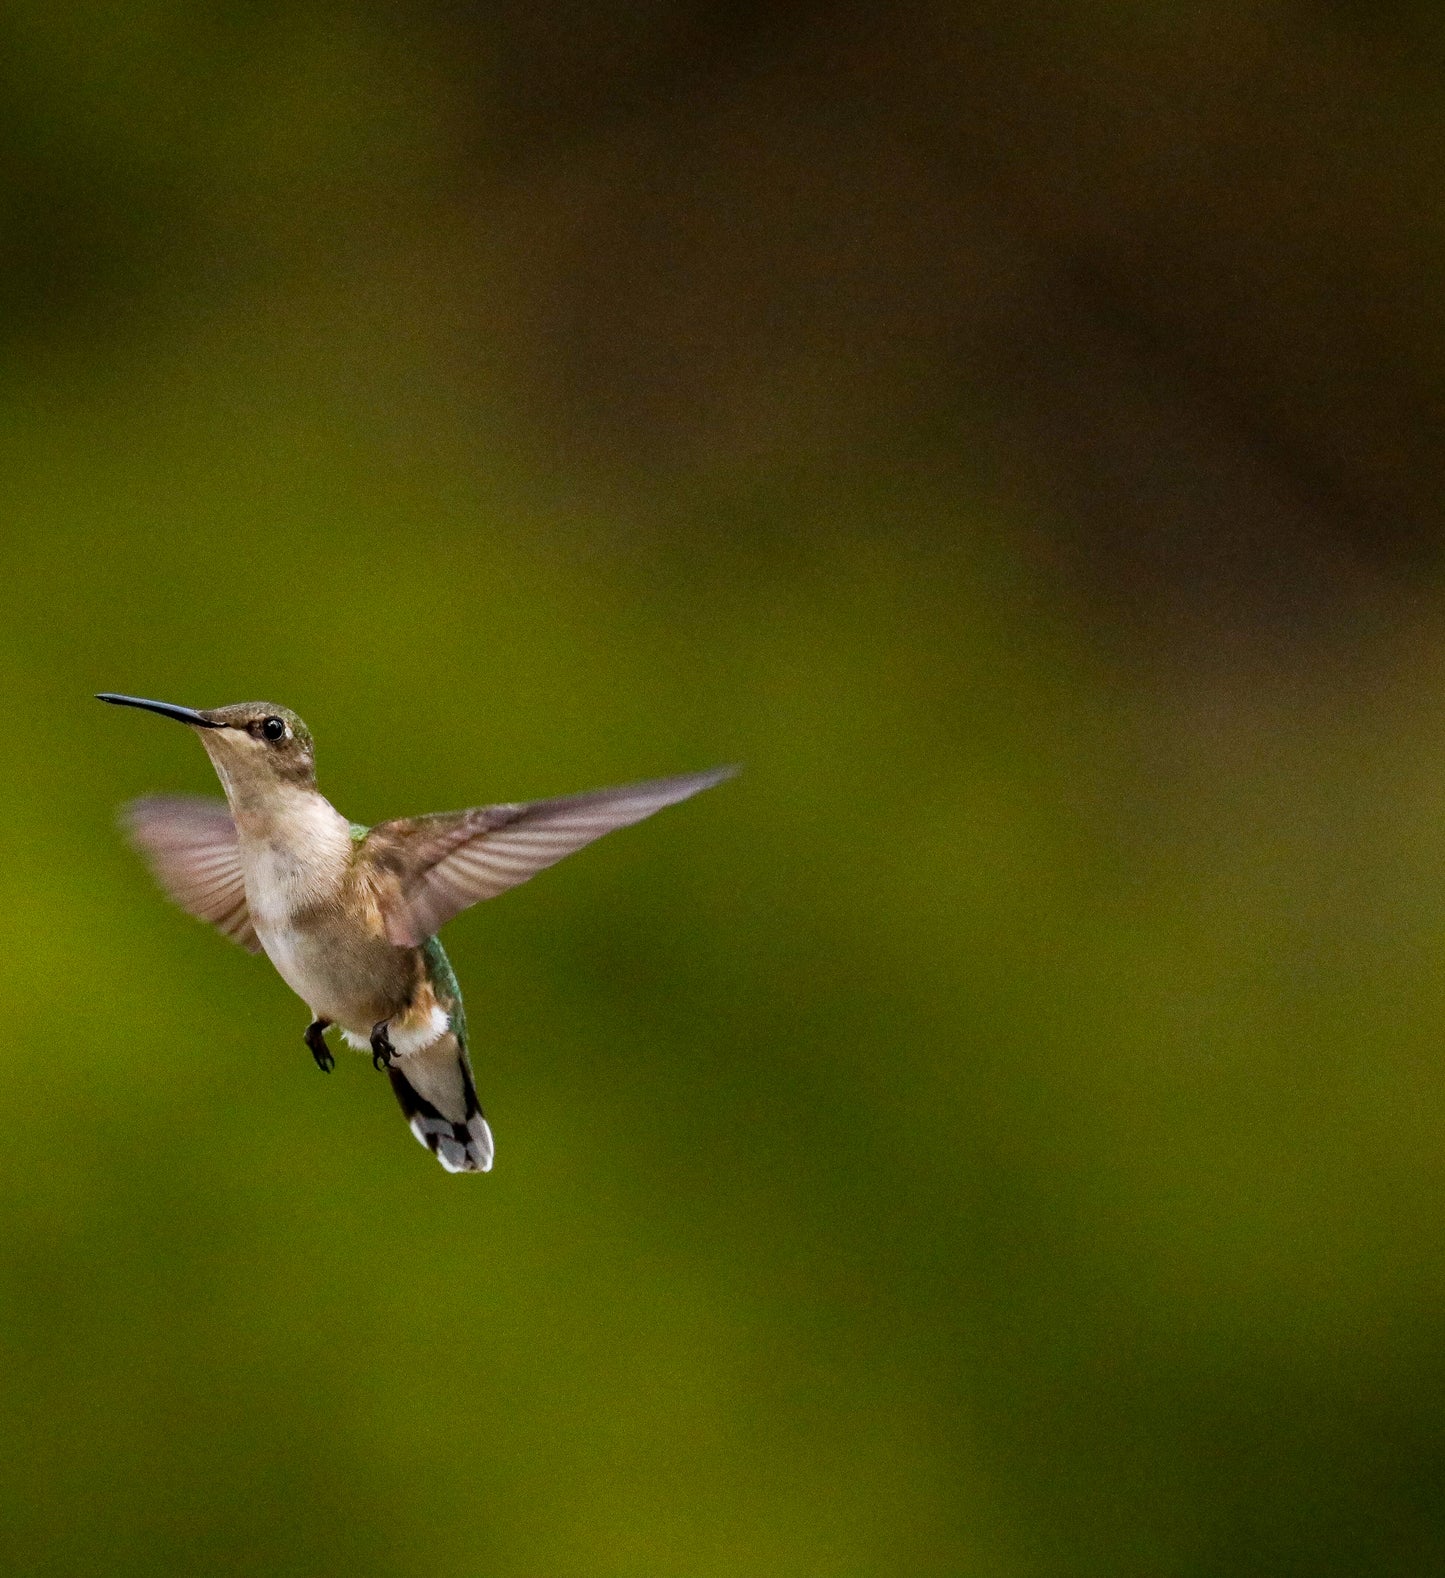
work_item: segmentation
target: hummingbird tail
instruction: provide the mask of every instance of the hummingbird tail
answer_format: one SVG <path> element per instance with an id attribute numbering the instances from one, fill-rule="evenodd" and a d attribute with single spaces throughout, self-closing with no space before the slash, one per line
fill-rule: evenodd
<path id="1" fill-rule="evenodd" d="M 486 1172 L 491 1169 L 494 1149 L 492 1135 L 478 1101 L 467 1054 L 454 1033 L 449 1032 L 427 1047 L 394 1059 L 388 1070 L 393 1089 L 416 1139 L 429 1149 L 448 1172 Z"/>

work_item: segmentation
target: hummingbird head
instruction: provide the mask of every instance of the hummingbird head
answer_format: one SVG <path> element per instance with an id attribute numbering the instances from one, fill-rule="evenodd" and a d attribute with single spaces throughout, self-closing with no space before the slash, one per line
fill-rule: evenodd
<path id="1" fill-rule="evenodd" d="M 302 720 L 288 708 L 267 702 L 242 703 L 208 710 L 196 710 L 167 703 L 103 692 L 97 699 L 151 711 L 195 727 L 232 801 L 249 799 L 284 786 L 306 789 L 315 788 L 314 749 L 311 734 Z"/>

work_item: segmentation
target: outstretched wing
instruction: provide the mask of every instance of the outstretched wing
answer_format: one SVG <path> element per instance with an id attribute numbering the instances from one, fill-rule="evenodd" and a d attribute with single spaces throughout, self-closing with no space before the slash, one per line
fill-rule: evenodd
<path id="1" fill-rule="evenodd" d="M 212 924 L 252 953 L 261 947 L 249 915 L 237 835 L 230 812 L 224 801 L 186 796 L 152 796 L 133 801 L 123 809 L 121 819 L 130 839 L 146 858 L 159 884 L 172 900 L 193 915 Z"/>
<path id="2" fill-rule="evenodd" d="M 392 871 L 399 879 L 398 895 L 384 908 L 388 938 L 396 946 L 418 946 L 462 910 L 516 886 L 604 834 L 639 821 L 732 776 L 736 768 L 726 768 L 534 802 L 495 805 L 459 812 L 390 821 L 374 826 L 363 843 L 368 857 L 379 870 Z"/>

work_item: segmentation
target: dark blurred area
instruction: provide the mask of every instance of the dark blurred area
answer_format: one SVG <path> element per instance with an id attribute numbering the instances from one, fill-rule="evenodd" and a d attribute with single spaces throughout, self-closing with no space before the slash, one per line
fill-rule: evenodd
<path id="1" fill-rule="evenodd" d="M 1413 1575 L 1445 1569 L 1445 984 L 1445 610 L 1440 559 L 1445 21 L 1423 4 L 689 5 L 11 5 L 0 18 L 0 664 L 10 749 L 0 761 L 0 969 L 13 1022 L 8 1141 L 0 1150 L 0 1569 L 28 1573 L 518 1574 Z M 263 696 L 298 708 L 318 736 L 323 789 L 358 820 L 573 790 L 741 758 L 738 782 L 594 850 L 448 929 L 499 1155 L 489 1179 L 441 1177 L 360 1057 L 320 1080 L 300 1039 L 307 1015 L 270 971 L 164 906 L 112 828 L 115 803 L 149 789 L 216 792 L 194 740 L 87 699 L 104 688 L 205 706 Z"/>
<path id="2" fill-rule="evenodd" d="M 1038 555 L 1148 631 L 1251 644 L 1268 631 L 1308 636 L 1430 581 L 1436 569 L 1441 239 L 1434 221 L 1442 28 L 1432 7 L 1168 5 L 1062 5 L 1036 17 L 1005 6 L 729 6 L 84 8 L 61 26 L 43 8 L 18 6 L 8 15 L 4 212 L 7 339 L 48 349 L 54 335 L 118 338 L 165 310 L 284 288 L 366 295 L 379 334 L 430 337 L 450 376 L 489 406 L 500 387 L 519 400 L 554 469 L 629 479 L 722 466 L 859 465 L 997 494 Z"/>

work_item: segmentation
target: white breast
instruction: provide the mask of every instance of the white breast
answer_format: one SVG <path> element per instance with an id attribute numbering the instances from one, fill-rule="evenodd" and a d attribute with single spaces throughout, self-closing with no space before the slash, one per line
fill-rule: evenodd
<path id="1" fill-rule="evenodd" d="M 238 816 L 248 906 L 260 942 L 285 982 L 316 1011 L 324 1011 L 336 991 L 329 978 L 335 966 L 322 942 L 295 923 L 298 916 L 335 898 L 344 881 L 352 850 L 348 824 L 320 794 L 299 792 L 272 803 L 263 817 Z"/>
<path id="2" fill-rule="evenodd" d="M 249 819 L 238 819 L 248 904 L 258 933 L 283 930 L 299 912 L 327 903 L 340 889 L 352 854 L 348 824 L 323 797 L 314 793 L 299 793 L 278 804 L 262 824 L 248 825 Z"/>

